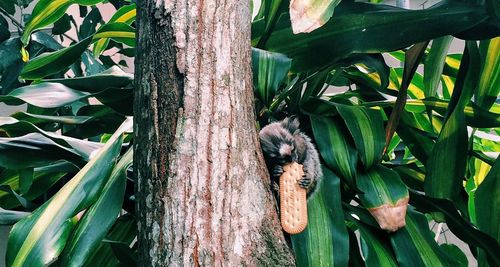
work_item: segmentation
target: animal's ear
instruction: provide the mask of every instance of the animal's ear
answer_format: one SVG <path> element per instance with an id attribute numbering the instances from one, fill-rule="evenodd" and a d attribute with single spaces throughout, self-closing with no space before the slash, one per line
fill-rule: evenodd
<path id="1" fill-rule="evenodd" d="M 283 127 L 293 134 L 299 131 L 299 126 L 300 124 L 298 118 L 294 116 L 292 116 L 284 119 L 282 122 Z"/>

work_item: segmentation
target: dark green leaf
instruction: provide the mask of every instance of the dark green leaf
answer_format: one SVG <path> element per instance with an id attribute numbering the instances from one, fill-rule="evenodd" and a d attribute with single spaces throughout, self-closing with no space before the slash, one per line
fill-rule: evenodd
<path id="1" fill-rule="evenodd" d="M 14 103 L 19 104 L 23 102 L 42 108 L 54 108 L 63 106 L 85 98 L 90 97 L 89 93 L 74 90 L 64 85 L 57 83 L 50 83 L 45 83 L 33 84 L 16 89 L 7 95 L 5 96 L 0 96 L 0 102 Z"/>
<path id="2" fill-rule="evenodd" d="M 467 29 L 479 23 L 487 18 L 484 9 L 480 7 L 456 2 L 442 2 L 432 8 L 421 10 L 406 10 L 384 5 L 374 5 L 358 2 L 344 1 L 337 6 L 335 16 L 322 27 L 308 34 L 293 34 L 290 25 L 290 20 L 288 16 L 282 16 L 269 38 L 264 49 L 275 52 L 282 53 L 293 59 L 292 69 L 297 71 L 321 68 L 349 55 L 355 53 L 370 52 L 370 53 L 396 50 L 416 43 L 459 32 Z M 387 34 L 396 32 L 399 34 Z"/>
<path id="3" fill-rule="evenodd" d="M 0 16 L 0 43 L 10 38 L 9 24 L 8 23 L 3 16 Z"/>
<path id="4" fill-rule="evenodd" d="M 9 236 L 6 260 L 8 266 L 26 265 L 28 261 L 32 264 L 45 265 L 55 260 L 61 252 L 74 226 L 72 218 L 95 202 L 102 188 L 111 172 L 121 147 L 123 132 L 130 130 L 131 124 L 130 119 L 120 128 L 92 160 L 56 194 L 51 199 L 36 210 L 31 215 L 17 223 L 13 228 Z"/>
<path id="5" fill-rule="evenodd" d="M 406 227 L 399 230 L 390 236 L 391 242 L 399 263 L 402 267 L 435 266 L 453 266 L 450 258 L 447 257 L 440 249 L 438 245 L 433 238 L 432 233 L 429 229 L 426 217 L 422 214 L 412 210 L 413 209 L 408 209 L 406 220 Z"/>
<path id="6" fill-rule="evenodd" d="M 274 53 L 254 48 L 252 51 L 252 56 L 253 76 L 254 90 L 261 101 L 268 107 L 269 107 L 281 83 L 286 76 L 291 65 L 291 59 L 279 53 Z"/>
<path id="7" fill-rule="evenodd" d="M 333 170 L 351 185 L 355 185 L 356 167 L 358 155 L 348 135 L 346 127 L 334 119 L 334 118 L 310 116 L 313 132 L 318 149 L 327 166 Z"/>
<path id="8" fill-rule="evenodd" d="M 448 116 L 440 133 L 437 141 L 430 155 L 426 165 L 427 174 L 424 186 L 426 194 L 432 197 L 454 199 L 460 191 L 465 174 L 466 169 L 468 140 L 467 131 L 465 123 L 464 107 L 470 99 L 477 83 L 479 72 L 478 67 L 479 55 L 476 45 L 472 42 L 467 42 L 466 48 L 450 103 L 448 109 Z"/>
<path id="9" fill-rule="evenodd" d="M 437 91 L 439 83 L 445 62 L 448 50 L 453 39 L 453 36 L 443 36 L 432 41 L 432 45 L 428 55 L 425 59 L 424 68 L 424 75 L 425 93 L 426 97 L 433 97 L 437 96 Z"/>
<path id="10" fill-rule="evenodd" d="M 53 27 L 52 28 L 52 34 L 56 35 L 60 35 L 65 33 L 71 29 L 71 20 L 70 18 L 71 16 L 67 14 L 64 14 L 62 17 L 55 22 Z"/>
<path id="11" fill-rule="evenodd" d="M 395 259 L 394 253 L 390 247 L 387 237 L 380 232 L 368 226 L 358 223 L 360 233 L 361 241 L 361 246 L 366 265 L 366 266 L 371 267 L 394 267 L 398 266 L 398 265 Z"/>
<path id="12" fill-rule="evenodd" d="M 92 35 L 96 32 L 96 28 L 97 24 L 101 22 L 102 18 L 101 14 L 98 8 L 96 7 L 92 7 L 90 12 L 86 15 L 80 27 L 79 32 L 78 34 L 80 39 L 83 39 L 88 37 Z"/>
<path id="13" fill-rule="evenodd" d="M 451 201 L 444 199 L 437 199 L 422 195 L 414 192 L 410 192 L 410 200 L 411 204 L 421 211 L 426 213 L 435 212 L 439 212 L 445 215 L 447 225 L 452 232 L 459 238 L 464 241 L 473 246 L 481 247 L 483 249 L 487 252 L 492 266 L 500 266 L 500 256 L 497 251 L 500 251 L 500 245 L 494 238 L 480 231 L 468 221 L 463 218 L 457 210 L 453 203 Z"/>
<path id="14" fill-rule="evenodd" d="M 308 201 L 308 226 L 302 233 L 295 235 L 291 235 L 293 249 L 294 249 L 298 265 L 301 266 L 346 266 L 348 261 L 348 247 L 349 249 L 348 237 L 343 218 L 340 194 L 340 179 L 334 174 L 326 168 L 323 169 L 325 176 L 323 182 L 320 186 L 319 192 L 315 193 Z"/>
<path id="15" fill-rule="evenodd" d="M 121 210 L 125 192 L 126 180 L 126 171 L 132 162 L 133 156 L 133 150 L 129 149 L 123 156 L 114 168 L 100 195 L 92 206 L 87 210 L 69 239 L 61 256 L 61 266 L 75 265 L 80 266 L 86 261 L 88 257 L 97 247 L 108 231 L 114 223 L 118 215 Z"/>
<path id="16" fill-rule="evenodd" d="M 43 54 L 35 58 L 30 60 L 24 67 L 21 73 L 20 78 L 28 80 L 33 80 L 40 79 L 52 74 L 57 73 L 64 70 L 76 61 L 87 48 L 91 41 L 92 41 L 92 37 L 89 37 L 81 41 L 66 48 L 53 52 Z"/>
<path id="17" fill-rule="evenodd" d="M 32 185 L 34 176 L 34 169 L 32 168 L 28 168 L 24 169 L 20 169 L 19 172 L 20 172 L 19 179 L 19 187 L 20 193 L 24 195 L 24 194 L 28 192 Z"/>
<path id="18" fill-rule="evenodd" d="M 500 202 L 500 157 L 496 159 L 495 163 L 483 181 L 478 187 L 475 193 L 475 204 L 477 224 L 480 230 L 488 234 L 500 242 L 500 224 L 499 220 L 500 216 L 499 208 Z"/>
<path id="19" fill-rule="evenodd" d="M 384 148 L 385 143 L 384 136 L 385 132 L 384 131 L 383 119 L 381 115 L 380 111 L 372 110 L 364 107 L 341 105 L 337 105 L 337 110 L 344 120 L 352 136 L 359 154 L 360 159 L 365 169 L 367 170 L 380 162 Z"/>
<path id="20" fill-rule="evenodd" d="M 15 13 L 15 8 L 16 0 L 4 0 L 0 1 L 0 7 L 8 13 L 12 15 Z"/>
<path id="21" fill-rule="evenodd" d="M 7 210 L 0 208 L 0 225 L 12 225 L 24 218 L 30 214 L 29 212 L 23 212 L 19 211 Z"/>

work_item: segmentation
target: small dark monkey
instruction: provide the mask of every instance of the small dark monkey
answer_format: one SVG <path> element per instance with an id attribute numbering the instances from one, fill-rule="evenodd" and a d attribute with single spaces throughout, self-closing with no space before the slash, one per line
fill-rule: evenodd
<path id="1" fill-rule="evenodd" d="M 304 175 L 299 181 L 299 185 L 307 190 L 308 196 L 311 196 L 323 175 L 321 170 L 318 152 L 312 143 L 309 137 L 300 131 L 299 126 L 299 122 L 297 118 L 285 118 L 284 120 L 272 123 L 262 128 L 259 134 L 259 138 L 267 166 L 274 182 L 279 182 L 279 178 L 283 172 L 283 166 L 288 163 L 295 162 L 303 165 Z"/>

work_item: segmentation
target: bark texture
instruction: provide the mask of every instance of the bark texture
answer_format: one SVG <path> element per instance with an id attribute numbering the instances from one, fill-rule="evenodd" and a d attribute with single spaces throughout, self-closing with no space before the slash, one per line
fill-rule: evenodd
<path id="1" fill-rule="evenodd" d="M 263 158 L 260 152 L 255 123 L 251 77 L 250 14 L 248 1 L 182 0 L 138 0 L 138 32 L 136 64 L 135 121 L 135 144 L 134 165 L 138 180 L 136 188 L 140 261 L 144 266 L 289 266 L 295 263 L 284 240 L 275 209 L 275 204 L 269 189 L 269 181 Z"/>

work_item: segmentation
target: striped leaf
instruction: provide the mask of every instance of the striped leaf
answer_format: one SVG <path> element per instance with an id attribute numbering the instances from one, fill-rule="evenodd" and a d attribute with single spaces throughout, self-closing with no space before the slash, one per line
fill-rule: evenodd
<path id="1" fill-rule="evenodd" d="M 107 235 L 105 240 L 110 241 L 119 242 L 127 244 L 132 244 L 137 234 L 137 223 L 133 216 L 126 214 L 126 215 L 119 217 Z M 89 267 L 93 267 L 97 266 L 104 267 L 113 267 L 118 265 L 119 261 L 113 252 L 109 243 L 104 241 L 100 243 L 98 248 L 90 255 L 84 265 L 84 266 Z"/>
<path id="2" fill-rule="evenodd" d="M 128 25 L 135 21 L 136 13 L 136 4 L 130 4 L 132 5 L 128 5 L 124 6 L 117 10 L 108 22 L 108 23 L 119 22 L 124 23 Z M 107 38 L 101 38 L 94 43 L 93 49 L 93 53 L 95 57 L 99 57 L 104 51 L 107 47 L 109 43 L 109 39 Z"/>
<path id="3" fill-rule="evenodd" d="M 452 201 L 444 199 L 437 199 L 422 195 L 414 192 L 410 192 L 411 198 L 411 204 L 419 210 L 426 213 L 439 212 L 443 214 L 446 220 L 447 225 L 452 232 L 459 238 L 470 245 L 482 248 L 483 250 L 487 252 L 491 266 L 500 266 L 500 256 L 498 252 L 500 248 L 499 242 L 493 238 L 491 236 L 480 231 L 460 214 Z"/>
<path id="4" fill-rule="evenodd" d="M 99 245 L 101 241 L 114 223 L 121 210 L 125 191 L 127 177 L 125 172 L 132 162 L 133 156 L 133 150 L 129 149 L 118 162 L 113 170 L 109 179 L 103 189 L 99 197 L 93 205 L 87 210 L 69 239 L 61 256 L 61 266 L 82 266 L 89 256 Z"/>
<path id="5" fill-rule="evenodd" d="M 403 267 L 416 267 L 420 266 L 424 267 L 429 266 L 441 267 L 448 266 L 456 266 L 457 263 L 443 252 L 433 238 L 432 231 L 429 230 L 429 225 L 425 216 L 409 208 L 406 218 L 406 226 L 390 236 L 391 243 L 395 252 L 399 264 Z"/>
<path id="6" fill-rule="evenodd" d="M 372 267 L 395 267 L 399 266 L 396 260 L 393 252 L 387 239 L 381 232 L 376 230 L 371 227 L 358 223 L 359 231 L 360 232 L 361 248 L 365 261 L 366 266 Z"/>
<path id="7" fill-rule="evenodd" d="M 495 102 L 500 92 L 500 36 L 490 40 L 481 41 L 480 48 L 481 59 L 483 64 L 481 67 L 481 71 L 479 80 L 479 84 L 475 93 L 475 103 L 486 110 L 488 110 Z"/>
<path id="8" fill-rule="evenodd" d="M 495 163 L 482 183 L 480 184 L 475 193 L 475 208 L 477 225 L 480 230 L 490 235 L 498 242 L 500 242 L 500 223 L 498 219 L 500 216 L 499 208 L 500 202 L 500 157 L 496 159 Z M 487 258 L 483 255 L 481 255 L 478 260 L 482 264 Z M 489 266 L 495 266 L 492 259 Z M 485 253 L 482 250 L 481 254 Z"/>
<path id="9" fill-rule="evenodd" d="M 264 49 L 275 52 L 282 53 L 293 59 L 292 66 L 292 71 L 302 71 L 313 70 L 330 65 L 354 53 L 391 51 L 442 36 L 461 32 L 481 22 L 487 18 L 486 13 L 482 7 L 455 2 L 441 3 L 430 8 L 422 10 L 406 10 L 384 5 L 374 5 L 366 3 L 347 1 L 341 1 L 337 8 L 339 12 L 320 28 L 310 33 L 293 35 L 289 19 L 286 15 L 281 16 L 269 38 Z M 398 31 L 401 34 L 386 34 Z"/>
<path id="10" fill-rule="evenodd" d="M 381 165 L 380 165 L 367 172 L 359 172 L 356 180 L 357 188 L 361 191 L 360 198 L 362 204 L 372 215 L 377 221 L 380 227 L 385 230 L 393 232 L 397 230 L 405 225 L 405 217 L 409 196 L 408 190 L 406 186 L 401 180 L 399 176 L 396 172 Z"/>
<path id="11" fill-rule="evenodd" d="M 34 168 L 33 183 L 27 194 L 23 194 L 23 198 L 29 201 L 31 201 L 43 194 L 65 175 L 69 172 L 74 174 L 79 169 L 69 162 L 61 161 L 40 167 Z M 3 170 L 0 175 L 0 184 L 8 186 L 15 191 L 19 191 L 19 172 L 15 170 Z M 0 189 L 0 202 L 2 207 L 8 209 L 16 208 L 22 205 L 16 196 Z"/>
<path id="12" fill-rule="evenodd" d="M 424 66 L 424 77 L 425 93 L 426 97 L 433 97 L 437 96 L 437 91 L 439 83 L 447 55 L 448 50 L 453 38 L 452 36 L 443 36 L 432 41 L 432 45 L 430 49 L 429 53 L 425 59 Z"/>
<path id="13" fill-rule="evenodd" d="M 70 46 L 54 52 L 45 53 L 32 59 L 26 63 L 21 72 L 20 77 L 21 79 L 30 80 L 35 80 L 40 79 L 45 77 L 65 70 L 78 59 L 79 59 L 83 52 L 85 51 L 92 40 L 92 37 L 88 37 L 81 41 Z"/>
<path id="14" fill-rule="evenodd" d="M 270 107 L 274 97 L 280 85 L 286 76 L 291 66 L 291 59 L 281 54 L 266 51 L 261 49 L 253 48 L 252 53 L 253 82 L 256 95 L 262 101 L 266 107 Z"/>
<path id="15" fill-rule="evenodd" d="M 24 46 L 27 46 L 32 32 L 52 24 L 61 18 L 65 14 L 67 9 L 73 4 L 86 5 L 93 5 L 101 2 L 104 0 L 39 0 L 33 10 L 30 19 L 26 24 L 21 40 Z"/>
<path id="16" fill-rule="evenodd" d="M 478 62 L 479 56 L 476 44 L 472 42 L 467 42 L 466 49 L 462 61 L 451 101 L 448 110 L 448 116 L 426 164 L 427 175 L 424 183 L 425 193 L 432 197 L 454 199 L 460 191 L 465 174 L 467 162 L 467 155 L 468 139 L 465 121 L 464 107 L 470 99 L 472 95 L 474 87 L 477 83 L 479 72 Z"/>
<path id="17" fill-rule="evenodd" d="M 340 0 L 291 0 L 289 10 L 291 22 L 292 29 L 294 34 L 311 32 L 325 24 L 329 20 L 333 13 L 336 6 L 339 4 Z"/>
<path id="18" fill-rule="evenodd" d="M 125 44 L 132 47 L 135 47 L 135 29 L 131 26 L 125 23 L 121 22 L 115 22 L 106 24 L 99 28 L 99 30 L 95 33 L 93 37 L 93 42 L 103 38 L 106 39 L 111 39 L 118 42 Z"/>
<path id="19" fill-rule="evenodd" d="M 340 191 L 340 179 L 328 169 L 323 166 L 324 177 L 318 191 L 308 201 L 308 226 L 302 233 L 295 235 L 291 235 L 292 244 L 295 254 L 298 266 L 347 266 L 349 251 L 348 233 L 344 223 Z"/>
<path id="20" fill-rule="evenodd" d="M 92 160 L 54 195 L 51 199 L 37 209 L 29 216 L 14 225 L 10 233 L 7 248 L 6 261 L 8 266 L 21 266 L 32 265 L 36 266 L 47 265 L 55 260 L 62 251 L 71 232 L 75 225 L 74 217 L 95 202 L 114 165 L 115 160 L 121 149 L 122 137 L 123 132 L 129 130 L 131 126 L 131 121 L 127 120 Z"/>
<path id="21" fill-rule="evenodd" d="M 339 113 L 344 120 L 352 136 L 359 154 L 359 157 L 366 171 L 380 162 L 383 152 L 385 144 L 385 134 L 382 115 L 381 115 L 380 111 L 372 110 L 364 107 L 341 105 L 337 105 L 337 109 Z"/>
<path id="22" fill-rule="evenodd" d="M 356 167 L 358 155 L 356 150 L 351 142 L 352 142 L 349 138 L 346 127 L 334 119 L 333 118 L 325 117 L 310 116 L 315 141 L 320 153 L 326 164 L 330 168 L 337 174 L 351 185 L 354 185 L 356 174 Z"/>

